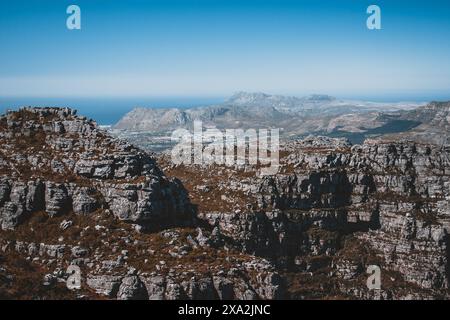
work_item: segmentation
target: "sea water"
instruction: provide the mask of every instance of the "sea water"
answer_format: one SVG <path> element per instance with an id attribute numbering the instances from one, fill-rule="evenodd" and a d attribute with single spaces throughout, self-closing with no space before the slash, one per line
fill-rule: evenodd
<path id="1" fill-rule="evenodd" d="M 78 110 L 78 114 L 94 119 L 100 125 L 112 125 L 116 123 L 128 112 L 137 107 L 160 108 L 166 108 L 173 107 L 182 108 L 187 108 L 205 105 L 217 104 L 224 101 L 224 97 L 155 97 L 133 98 L 103 98 L 99 97 L 87 98 L 60 97 L 56 98 L 34 97 L 0 97 L 0 113 L 5 113 L 9 108 L 14 110 L 24 106 L 36 106 L 69 107 Z"/>

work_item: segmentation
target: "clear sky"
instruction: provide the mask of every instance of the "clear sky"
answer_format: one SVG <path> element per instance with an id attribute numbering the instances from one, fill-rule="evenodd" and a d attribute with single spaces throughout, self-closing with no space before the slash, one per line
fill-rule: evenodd
<path id="1" fill-rule="evenodd" d="M 265 0 L 162 0 L 156 1 L 146 0 L 54 0 L 0 1 L 0 96 L 225 96 L 239 90 L 298 95 L 313 93 L 360 96 L 391 95 L 445 95 L 450 93 L 450 1 L 362 0 L 307 0 L 303 1 Z M 382 12 L 382 30 L 371 31 L 366 28 L 366 9 L 371 4 L 380 5 Z M 68 30 L 66 26 L 66 9 L 72 3 L 81 7 L 82 30 Z"/>

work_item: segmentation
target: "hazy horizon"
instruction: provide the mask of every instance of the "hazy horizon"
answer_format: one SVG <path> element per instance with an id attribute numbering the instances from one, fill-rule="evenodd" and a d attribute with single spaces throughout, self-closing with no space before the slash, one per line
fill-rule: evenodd
<path id="1" fill-rule="evenodd" d="M 198 107 L 222 103 L 228 99 L 233 93 L 226 96 L 185 96 L 121 97 L 53 97 L 0 97 L 0 112 L 3 113 L 10 109 L 16 109 L 23 106 L 41 106 L 70 107 L 78 110 L 79 113 L 92 118 L 102 125 L 110 125 L 115 123 L 126 113 L 137 107 L 154 108 L 167 108 L 171 107 L 185 109 L 185 108 Z M 426 103 L 432 101 L 439 101 L 450 100 L 450 94 L 447 95 L 443 94 L 425 95 L 407 95 L 361 96 L 332 96 L 340 100 L 347 100 L 386 103 L 397 103 L 401 102 L 422 103 Z M 267 94 L 301 97 L 316 94 L 326 94 L 328 93 L 289 94 L 284 94 L 268 92 L 263 92 Z"/>

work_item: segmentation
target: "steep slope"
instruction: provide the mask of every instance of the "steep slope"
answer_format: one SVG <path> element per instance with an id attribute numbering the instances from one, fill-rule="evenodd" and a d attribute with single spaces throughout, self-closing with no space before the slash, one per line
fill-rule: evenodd
<path id="1" fill-rule="evenodd" d="M 450 150 L 440 146 L 401 141 L 387 142 L 368 140 L 364 144 L 352 146 L 347 140 L 312 136 L 305 139 L 286 143 L 280 152 L 281 170 L 276 176 L 258 176 L 259 166 L 174 165 L 166 154 L 155 155 L 156 159 L 129 144 L 112 138 L 91 120 L 77 116 L 74 110 L 55 108 L 26 108 L 10 113 L 0 117 L 1 138 L 0 221 L 4 230 L 0 230 L 0 295 L 7 298 L 34 297 L 145 299 L 276 299 L 280 298 L 349 299 L 424 299 L 449 298 Z M 70 276 L 66 268 L 71 265 L 79 266 L 81 273 L 81 291 L 67 291 L 64 287 Z M 381 267 L 381 290 L 368 290 L 366 268 L 372 265 Z M 29 287 L 29 295 L 20 291 L 21 284 Z"/>
<path id="2" fill-rule="evenodd" d="M 40 299 L 51 298 L 88 299 L 108 298 L 127 299 L 272 299 L 285 296 L 283 282 L 271 263 L 265 259 L 243 254 L 225 243 L 219 232 L 197 221 L 195 211 L 182 184 L 175 178 L 167 178 L 149 155 L 125 142 L 114 139 L 98 128 L 94 121 L 76 115 L 76 111 L 65 108 L 24 108 L 15 112 L 9 112 L 0 119 L 0 297 L 10 299 Z M 65 285 L 72 281 L 69 266 L 79 266 L 81 290 L 70 291 Z"/>
<path id="3" fill-rule="evenodd" d="M 52 217 L 72 211 L 77 214 L 89 214 L 98 209 L 109 209 L 118 219 L 140 223 L 147 226 L 169 223 L 189 215 L 189 208 L 187 195 L 176 179 L 168 180 L 148 155 L 136 148 L 122 141 L 117 141 L 98 128 L 94 122 L 83 117 L 78 117 L 74 111 L 69 109 L 34 108 L 24 108 L 17 112 L 11 112 L 0 118 L 0 208 L 0 220 L 2 229 L 12 229 L 31 212 L 44 210 Z"/>
<path id="4" fill-rule="evenodd" d="M 275 176 L 258 177 L 257 168 L 252 166 L 229 168 L 222 166 L 189 166 L 173 167 L 164 156 L 160 162 L 168 175 L 179 177 L 189 191 L 193 203 L 199 206 L 199 216 L 212 224 L 218 225 L 222 233 L 240 244 L 242 251 L 274 260 L 282 274 L 286 276 L 291 298 L 325 298 L 340 296 L 367 298 L 403 299 L 448 298 L 450 246 L 448 232 L 450 225 L 450 150 L 438 146 L 408 142 L 390 142 L 368 141 L 362 145 L 351 146 L 347 141 L 320 137 L 311 137 L 305 140 L 286 143 L 281 152 L 281 171 Z M 382 291 L 367 291 L 366 283 L 367 279 L 366 270 L 371 264 L 381 267 Z"/>

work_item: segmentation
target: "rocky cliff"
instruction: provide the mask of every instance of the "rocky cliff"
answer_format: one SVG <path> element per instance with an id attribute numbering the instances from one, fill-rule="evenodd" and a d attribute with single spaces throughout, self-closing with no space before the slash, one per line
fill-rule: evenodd
<path id="1" fill-rule="evenodd" d="M 287 278 L 291 297 L 326 297 L 344 295 L 361 298 L 374 298 L 374 292 L 369 292 L 365 286 L 367 266 L 380 265 L 382 272 L 382 290 L 376 293 L 379 297 L 395 299 L 420 298 L 448 298 L 450 213 L 449 209 L 450 159 L 450 148 L 409 142 L 394 142 L 367 141 L 362 145 L 353 146 L 343 139 L 312 137 L 305 140 L 287 143 L 281 153 L 282 172 L 275 176 L 258 177 L 256 168 L 249 166 L 242 168 L 208 167 L 202 168 L 166 168 L 168 173 L 175 175 L 185 182 L 194 203 L 199 203 L 199 216 L 215 226 L 225 235 L 233 239 L 243 252 L 264 257 L 274 262 Z M 182 176 L 193 174 L 197 170 L 203 174 L 194 180 Z"/>
<path id="2" fill-rule="evenodd" d="M 44 210 L 51 218 L 71 211 L 79 215 L 88 215 L 99 209 L 110 209 L 113 215 L 124 221 L 134 222 L 147 226 L 169 224 L 178 221 L 185 221 L 190 209 L 186 192 L 176 179 L 167 179 L 159 169 L 152 158 L 145 153 L 124 142 L 111 138 L 91 120 L 76 116 L 76 112 L 70 109 L 38 108 L 24 108 L 17 112 L 11 112 L 0 118 L 0 171 L 2 175 L 0 182 L 1 229 L 12 229 L 31 212 Z"/>
<path id="3" fill-rule="evenodd" d="M 449 292 L 450 160 L 450 149 L 444 146 L 403 141 L 390 142 L 369 140 L 361 145 L 351 145 L 347 140 L 316 137 L 286 143 L 280 152 L 281 170 L 276 176 L 258 176 L 259 168 L 251 165 L 228 167 L 217 165 L 173 165 L 167 154 L 150 155 L 101 131 L 93 121 L 76 115 L 73 110 L 53 108 L 26 108 L 0 117 L 0 223 L 0 297 L 12 298 L 49 297 L 141 299 L 303 299 L 307 298 L 376 299 L 424 299 L 449 298 Z M 82 290 L 68 291 L 64 285 L 70 279 L 67 269 L 72 264 L 81 268 Z M 368 265 L 381 268 L 381 290 L 371 290 L 366 286 Z"/>
<path id="4" fill-rule="evenodd" d="M 185 189 L 177 178 L 168 178 L 161 171 L 152 157 L 127 143 L 113 138 L 99 128 L 94 121 L 76 115 L 76 111 L 66 108 L 24 108 L 18 111 L 10 112 L 0 118 L 0 261 L 0 298 L 98 298 L 102 297 L 124 299 L 212 299 L 217 298 L 238 299 L 275 298 L 284 296 L 283 282 L 269 261 L 240 253 L 229 248 L 224 249 L 219 240 L 210 239 L 211 230 L 198 228 L 194 208 Z M 81 291 L 72 292 L 63 286 L 71 274 L 67 268 L 72 265 L 81 268 Z"/>

